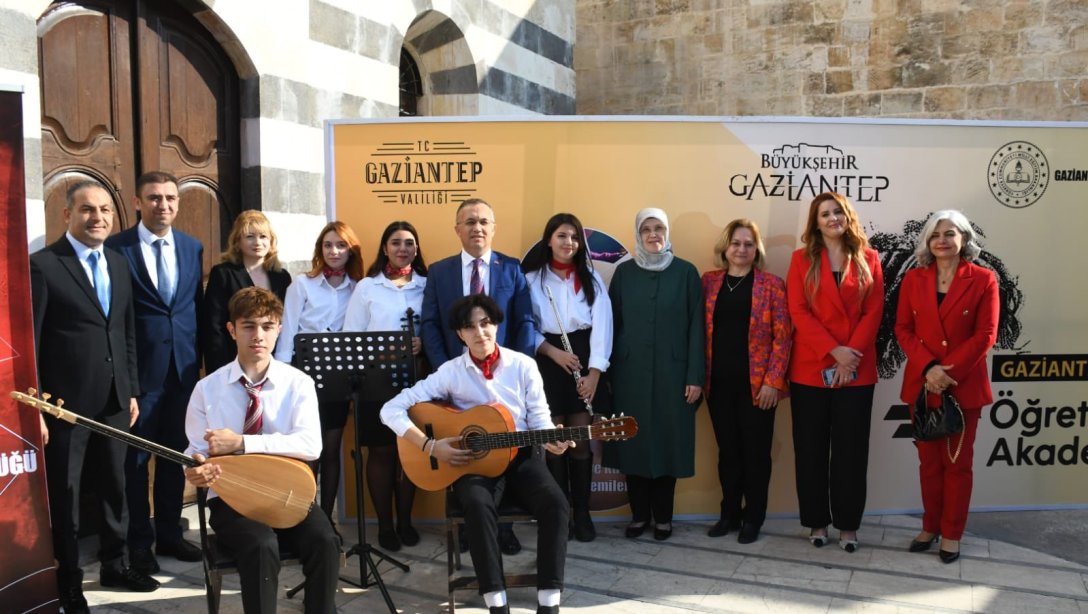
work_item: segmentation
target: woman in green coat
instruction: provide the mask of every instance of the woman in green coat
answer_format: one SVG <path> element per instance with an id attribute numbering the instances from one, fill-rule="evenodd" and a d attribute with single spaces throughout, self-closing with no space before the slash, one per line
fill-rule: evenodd
<path id="1" fill-rule="evenodd" d="M 694 420 L 705 375 L 703 300 L 700 279 L 695 266 L 672 255 L 667 216 L 661 209 L 646 208 L 636 216 L 635 258 L 618 266 L 612 278 L 609 293 L 614 313 L 614 341 L 611 372 L 615 408 L 637 419 L 640 433 L 631 440 L 606 444 L 605 465 L 625 472 L 632 519 L 626 530 L 627 537 L 639 537 L 652 519 L 655 539 L 666 540 L 671 534 L 676 479 L 694 475 Z"/>

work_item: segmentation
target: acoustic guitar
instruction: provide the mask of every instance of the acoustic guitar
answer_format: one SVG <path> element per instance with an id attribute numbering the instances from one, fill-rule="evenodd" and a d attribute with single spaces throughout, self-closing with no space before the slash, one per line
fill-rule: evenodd
<path id="1" fill-rule="evenodd" d="M 563 441 L 622 440 L 636 436 L 638 428 L 635 419 L 629 416 L 616 416 L 598 421 L 591 425 L 517 432 L 514 422 L 507 409 L 499 404 L 478 406 L 463 411 L 435 403 L 419 403 L 410 408 L 408 414 L 413 423 L 429 437 L 437 439 L 459 437 L 456 447 L 472 451 L 472 461 L 464 466 L 454 466 L 440 462 L 404 438 L 397 439 L 400 460 L 405 473 L 418 488 L 430 491 L 442 490 L 464 475 L 469 474 L 496 477 L 502 474 L 517 454 L 517 448 L 533 445 Z"/>
<path id="2" fill-rule="evenodd" d="M 241 515 L 274 528 L 289 528 L 297 525 L 308 515 L 316 496 L 316 483 L 311 469 L 302 461 L 278 456 L 254 454 L 209 457 L 205 462 L 219 465 L 223 472 L 213 486 L 216 494 Z M 78 425 L 187 467 L 194 467 L 201 464 L 189 456 L 126 432 L 76 414 L 62 408 L 63 400 L 57 399 L 56 404 L 48 403 L 50 395 L 43 393 L 39 399 L 34 389 L 30 389 L 27 395 L 13 390 L 9 395 L 17 401 L 69 423 Z"/>

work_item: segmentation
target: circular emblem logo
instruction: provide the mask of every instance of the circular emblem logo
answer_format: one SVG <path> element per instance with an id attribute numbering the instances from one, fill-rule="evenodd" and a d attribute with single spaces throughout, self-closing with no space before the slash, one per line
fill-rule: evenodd
<path id="1" fill-rule="evenodd" d="M 1032 144 L 1024 141 L 1014 141 L 1003 146 L 991 157 L 987 178 L 991 193 L 1001 204 L 1013 208 L 1023 208 L 1031 205 L 1040 199 L 1047 187 L 1050 179 L 1050 172 L 1047 159 L 1040 149 Z"/>

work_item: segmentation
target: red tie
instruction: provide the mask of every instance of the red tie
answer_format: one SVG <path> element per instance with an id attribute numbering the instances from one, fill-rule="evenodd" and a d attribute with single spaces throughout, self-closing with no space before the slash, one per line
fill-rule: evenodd
<path id="1" fill-rule="evenodd" d="M 473 295 L 482 294 L 484 291 L 482 280 L 480 274 L 480 266 L 483 259 L 477 258 L 473 260 L 473 268 L 470 280 L 470 294 Z"/>
<path id="2" fill-rule="evenodd" d="M 264 382 L 253 385 L 249 384 L 244 376 L 239 380 L 245 389 L 248 396 L 248 400 L 243 431 L 243 435 L 254 435 L 261 434 L 263 419 L 263 412 L 260 400 L 258 396 L 263 386 Z"/>

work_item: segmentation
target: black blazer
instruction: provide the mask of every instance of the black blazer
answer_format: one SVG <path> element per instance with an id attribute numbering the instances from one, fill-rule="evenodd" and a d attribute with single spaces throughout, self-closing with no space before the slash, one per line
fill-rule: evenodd
<path id="1" fill-rule="evenodd" d="M 135 326 L 131 280 L 126 259 L 112 249 L 104 248 L 111 285 L 110 317 L 103 312 L 93 287 L 66 236 L 30 256 L 31 283 L 38 379 L 42 390 L 66 401 L 66 408 L 83 416 L 95 416 L 115 400 L 120 411 L 128 411 L 130 398 L 139 396 Z M 108 398 L 112 390 L 116 399 Z"/>
<path id="2" fill-rule="evenodd" d="M 229 317 L 228 302 L 238 290 L 255 285 L 243 265 L 226 262 L 214 266 L 210 271 L 208 282 L 204 295 L 204 311 L 202 331 L 204 335 L 203 345 L 205 372 L 209 375 L 219 368 L 234 360 L 237 354 L 237 348 L 226 327 Z M 282 302 L 285 298 L 286 291 L 291 282 L 291 274 L 284 270 L 268 273 L 271 289 Z"/>
<path id="3" fill-rule="evenodd" d="M 199 378 L 200 354 L 198 347 L 198 314 L 203 301 L 202 264 L 203 248 L 200 242 L 176 229 L 173 230 L 178 278 L 176 293 L 170 305 L 164 304 L 150 277 L 143 255 L 137 227 L 134 226 L 107 239 L 106 244 L 127 258 L 133 285 L 137 332 L 137 347 L 141 390 L 145 393 L 162 388 L 172 361 L 183 391 L 187 393 L 192 390 Z"/>

